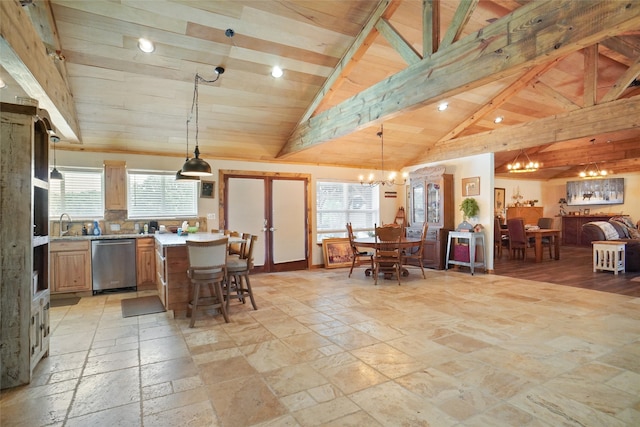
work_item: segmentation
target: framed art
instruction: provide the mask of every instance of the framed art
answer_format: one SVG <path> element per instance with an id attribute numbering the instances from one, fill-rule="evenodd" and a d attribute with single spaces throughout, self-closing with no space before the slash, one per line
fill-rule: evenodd
<path id="1" fill-rule="evenodd" d="M 494 213 L 496 214 L 501 213 L 504 211 L 505 207 L 505 189 L 503 188 L 494 188 Z"/>
<path id="2" fill-rule="evenodd" d="M 567 181 L 566 186 L 566 198 L 568 206 L 591 205 L 614 204 L 624 204 L 624 178 L 606 178 L 604 179 L 590 179 L 578 181 Z"/>
<path id="3" fill-rule="evenodd" d="M 329 238 L 322 241 L 325 268 L 334 268 L 351 266 L 352 260 L 352 253 L 349 240 L 348 238 Z"/>
<path id="4" fill-rule="evenodd" d="M 462 178 L 462 193 L 463 197 L 480 195 L 480 177 L 472 177 L 468 178 Z"/>
<path id="5" fill-rule="evenodd" d="M 201 192 L 200 197 L 203 198 L 214 198 L 215 196 L 215 182 L 211 181 L 201 181 Z"/>

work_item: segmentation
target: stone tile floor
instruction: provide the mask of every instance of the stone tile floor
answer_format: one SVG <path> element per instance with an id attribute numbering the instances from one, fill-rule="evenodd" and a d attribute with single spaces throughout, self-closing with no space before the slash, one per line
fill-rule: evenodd
<path id="1" fill-rule="evenodd" d="M 51 354 L 36 367 L 32 384 L 1 392 L 0 425 L 5 426 L 519 426 L 640 426 L 640 298 L 491 275 L 427 270 L 425 281 L 414 271 L 399 287 L 394 280 L 381 280 L 377 286 L 359 270 L 349 279 L 345 269 L 253 275 L 252 280 L 259 310 L 252 311 L 250 304 L 233 303 L 229 325 L 218 315 L 199 318 L 194 329 L 188 329 L 188 319 L 173 319 L 170 312 L 122 319 L 119 300 L 136 296 L 134 292 L 82 298 L 78 305 L 51 309 Z"/>

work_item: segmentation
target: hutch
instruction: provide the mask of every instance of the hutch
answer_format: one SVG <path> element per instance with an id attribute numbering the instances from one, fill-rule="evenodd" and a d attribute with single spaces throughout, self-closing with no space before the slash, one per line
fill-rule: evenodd
<path id="1" fill-rule="evenodd" d="M 423 223 L 426 222 L 428 226 L 427 234 L 423 243 L 423 266 L 438 269 L 445 269 L 446 246 L 448 233 L 454 228 L 453 189 L 453 175 L 445 173 L 445 166 L 419 168 L 410 174 L 409 203 L 410 207 L 407 231 L 407 236 L 412 237 L 420 236 Z"/>

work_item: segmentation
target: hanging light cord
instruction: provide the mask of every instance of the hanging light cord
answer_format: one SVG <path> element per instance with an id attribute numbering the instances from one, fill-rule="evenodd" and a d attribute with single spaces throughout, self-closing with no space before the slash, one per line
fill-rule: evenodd
<path id="1" fill-rule="evenodd" d="M 384 180 L 385 173 L 384 166 L 384 145 L 383 130 L 383 126 L 381 123 L 381 126 L 380 131 L 376 134 L 380 137 L 381 141 L 381 165 L 382 179 Z"/>
<path id="2" fill-rule="evenodd" d="M 199 130 L 199 114 L 198 103 L 199 105 L 198 97 L 198 83 L 201 81 L 210 84 L 215 82 L 219 79 L 221 74 L 224 73 L 224 68 L 220 67 L 215 68 L 216 77 L 212 80 L 208 80 L 196 73 L 194 79 L 194 90 L 191 109 L 189 117 L 187 120 L 187 157 L 188 155 L 188 126 L 195 111 L 196 130 L 195 137 L 196 144 L 194 153 L 197 158 L 199 154 L 198 142 Z"/>

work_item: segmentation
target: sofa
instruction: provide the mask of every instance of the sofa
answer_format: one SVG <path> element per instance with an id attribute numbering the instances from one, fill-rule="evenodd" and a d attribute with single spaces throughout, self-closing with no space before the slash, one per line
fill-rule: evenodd
<path id="1" fill-rule="evenodd" d="M 640 231 L 638 227 L 640 221 L 636 225 L 627 217 L 613 217 L 607 221 L 596 221 L 587 223 L 582 226 L 582 237 L 583 241 L 595 241 L 612 240 L 623 241 L 627 243 L 625 247 L 625 258 L 626 270 L 634 272 L 640 271 Z"/>

